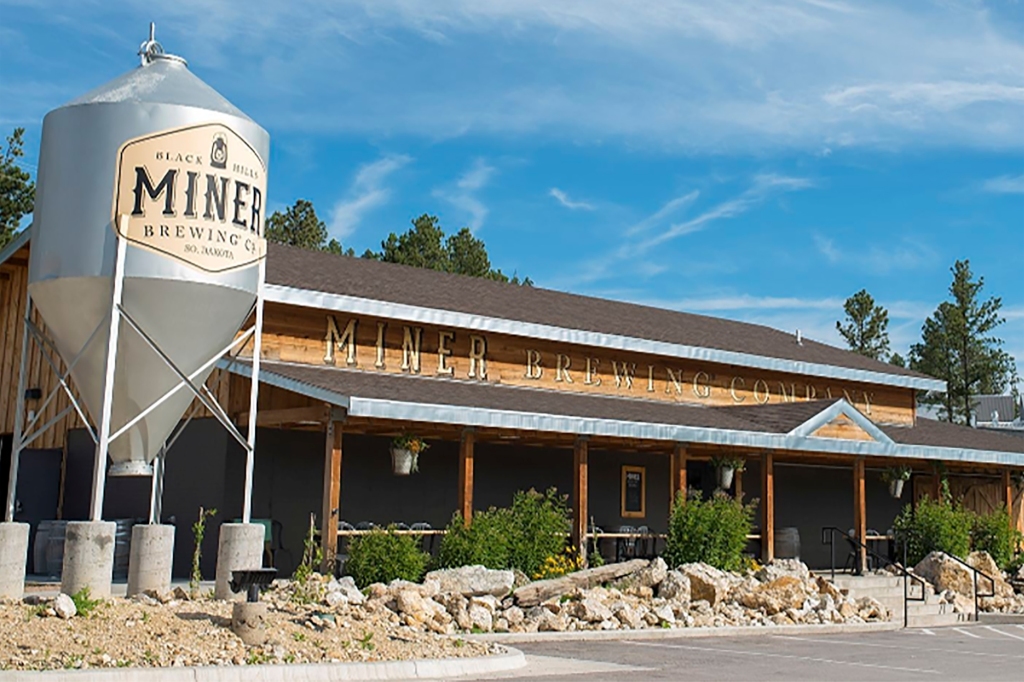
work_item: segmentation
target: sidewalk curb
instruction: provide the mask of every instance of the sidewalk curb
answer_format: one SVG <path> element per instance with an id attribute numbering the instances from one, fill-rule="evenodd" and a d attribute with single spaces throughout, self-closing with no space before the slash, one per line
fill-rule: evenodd
<path id="1" fill-rule="evenodd" d="M 472 675 L 479 676 L 519 669 L 526 666 L 525 655 L 517 649 L 505 647 L 508 651 L 501 654 L 478 657 L 356 663 L 256 665 L 205 667 L 95 669 L 86 670 L 33 672 L 23 671 L 1 673 L 5 682 L 136 682 L 260 682 L 343 682 L 363 680 L 447 679 Z"/>
<path id="2" fill-rule="evenodd" d="M 902 623 L 897 621 L 879 623 L 771 626 L 738 626 L 675 628 L 657 628 L 634 630 L 578 631 L 522 633 L 499 633 L 467 635 L 465 639 L 483 642 L 507 643 L 538 643 L 559 641 L 704 638 L 777 635 L 775 636 L 818 634 L 852 634 L 893 631 L 903 629 Z"/>

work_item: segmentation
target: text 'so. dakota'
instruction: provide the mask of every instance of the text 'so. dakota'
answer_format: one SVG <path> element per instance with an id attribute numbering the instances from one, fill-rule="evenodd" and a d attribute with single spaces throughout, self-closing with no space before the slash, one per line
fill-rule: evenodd
<path id="1" fill-rule="evenodd" d="M 259 155 L 243 138 L 223 124 L 212 123 L 158 132 L 128 141 L 119 149 L 116 173 L 113 223 L 121 236 L 133 244 L 167 256 L 204 271 L 221 272 L 247 267 L 265 256 L 266 244 L 263 234 L 266 175 L 265 166 Z"/>

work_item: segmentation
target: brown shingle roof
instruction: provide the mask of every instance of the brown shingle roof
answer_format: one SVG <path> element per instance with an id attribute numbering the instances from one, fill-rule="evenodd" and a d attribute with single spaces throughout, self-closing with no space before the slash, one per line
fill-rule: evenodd
<path id="1" fill-rule="evenodd" d="M 879 427 L 897 443 L 930 446 L 1011 452 L 1024 453 L 1024 439 L 987 429 L 980 429 L 919 417 L 914 427 L 879 426 Z"/>
<path id="2" fill-rule="evenodd" d="M 331 367 L 322 367 L 263 361 L 260 372 L 269 372 L 343 396 L 424 404 L 482 408 L 507 411 L 714 428 L 718 429 L 768 431 L 768 429 L 730 415 L 726 410 L 646 400 L 569 393 L 547 389 L 515 387 L 425 376 L 395 375 Z"/>
<path id="3" fill-rule="evenodd" d="M 345 257 L 270 243 L 267 264 L 267 282 L 290 287 L 539 324 L 761 356 L 914 377 L 925 375 L 808 339 L 798 346 L 793 334 L 754 324 L 560 292 L 536 287 L 527 287 L 358 258 Z"/>
<path id="4" fill-rule="evenodd" d="M 630 398 L 578 394 L 547 389 L 517 387 L 424 376 L 393 375 L 359 370 L 264 361 L 260 372 L 273 374 L 345 397 L 394 401 L 404 403 L 480 408 L 502 411 L 693 427 L 720 430 L 786 434 L 837 401 L 825 400 L 747 407 L 706 407 Z M 898 444 L 1024 453 L 1024 440 L 998 433 L 919 418 L 916 427 L 880 426 Z"/>

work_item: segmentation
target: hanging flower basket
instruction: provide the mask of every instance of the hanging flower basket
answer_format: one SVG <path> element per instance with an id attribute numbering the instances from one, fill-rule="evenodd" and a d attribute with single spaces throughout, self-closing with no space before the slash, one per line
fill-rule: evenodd
<path id="1" fill-rule="evenodd" d="M 912 474 L 912 469 L 908 466 L 902 465 L 900 466 L 890 467 L 883 471 L 882 476 L 882 481 L 888 484 L 890 494 L 894 499 L 899 499 L 902 495 L 905 482 L 909 480 Z"/>
<path id="2" fill-rule="evenodd" d="M 410 435 L 402 435 L 391 442 L 392 471 L 396 475 L 408 475 L 418 472 L 418 455 L 429 447 L 423 440 L 416 436 Z"/>
<path id="3" fill-rule="evenodd" d="M 736 472 L 742 472 L 745 468 L 745 460 L 738 457 L 722 456 L 724 457 L 712 457 L 712 464 L 716 470 L 717 482 L 718 488 L 722 490 L 728 490 L 733 484 L 734 476 Z"/>

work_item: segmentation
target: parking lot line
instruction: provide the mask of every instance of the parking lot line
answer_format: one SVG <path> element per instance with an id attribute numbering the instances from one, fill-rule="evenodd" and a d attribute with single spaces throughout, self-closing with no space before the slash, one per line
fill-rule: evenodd
<path id="1" fill-rule="evenodd" d="M 625 645 L 678 649 L 706 652 L 732 654 L 739 656 L 749 656 L 777 658 L 827 664 L 845 665 L 857 667 L 934 675 L 940 674 L 939 670 L 910 668 L 852 661 L 766 652 L 758 650 L 728 649 L 717 647 L 705 647 L 688 645 L 635 641 L 623 642 Z"/>
<path id="2" fill-rule="evenodd" d="M 952 628 L 957 632 L 964 635 L 977 639 L 982 639 L 982 637 L 976 634 L 962 628 Z"/>
<path id="3" fill-rule="evenodd" d="M 892 644 L 831 639 L 813 638 L 809 637 L 776 635 L 781 639 L 797 640 L 814 643 L 831 644 L 854 647 L 868 647 L 886 649 L 912 650 L 924 653 L 949 653 L 949 648 L 922 648 L 916 645 L 907 646 Z M 1018 659 L 1024 659 L 1024 654 L 1009 654 L 982 652 L 972 650 L 968 653 L 972 656 L 983 657 Z M 979 636 L 978 639 L 987 639 Z"/>
<path id="4" fill-rule="evenodd" d="M 1022 636 L 1002 631 L 992 626 L 985 626 L 986 629 L 1004 636 L 1022 641 L 1024 641 L 1024 636 Z"/>

